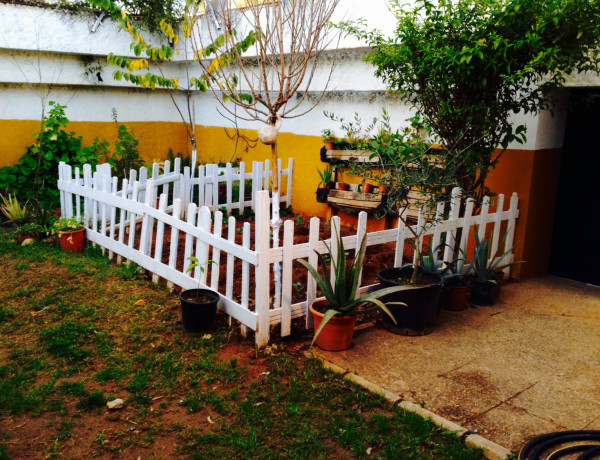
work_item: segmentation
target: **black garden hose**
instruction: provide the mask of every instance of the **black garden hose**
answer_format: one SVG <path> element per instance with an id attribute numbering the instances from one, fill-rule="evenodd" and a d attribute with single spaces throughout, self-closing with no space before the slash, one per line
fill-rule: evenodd
<path id="1" fill-rule="evenodd" d="M 578 452 L 582 452 L 576 460 L 585 460 L 600 459 L 600 431 L 594 430 L 578 430 L 576 431 L 565 431 L 546 434 L 537 437 L 528 442 L 521 450 L 519 454 L 518 460 L 555 460 L 567 455 Z"/>

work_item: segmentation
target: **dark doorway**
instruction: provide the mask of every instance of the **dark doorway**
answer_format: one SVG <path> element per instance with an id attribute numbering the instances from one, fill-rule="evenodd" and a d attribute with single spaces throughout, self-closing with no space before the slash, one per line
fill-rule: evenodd
<path id="1" fill-rule="evenodd" d="M 600 286 L 600 89 L 573 89 L 570 93 L 569 108 L 560 175 L 559 187 L 555 215 L 549 272 L 566 278 Z"/>

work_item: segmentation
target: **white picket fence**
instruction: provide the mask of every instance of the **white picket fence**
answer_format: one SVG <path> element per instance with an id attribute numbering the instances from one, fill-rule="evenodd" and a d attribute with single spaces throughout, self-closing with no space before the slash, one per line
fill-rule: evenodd
<path id="1" fill-rule="evenodd" d="M 172 166 L 168 160 L 161 165 L 155 162 L 150 169 L 143 167 L 138 171 L 132 169 L 127 179 L 123 181 L 120 190 L 117 178 L 112 176 L 109 164 L 98 165 L 93 173 L 90 165 L 84 165 L 81 171 L 64 164 L 59 167 L 59 181 L 63 174 L 74 182 L 90 187 L 95 183 L 97 188 L 104 190 L 116 190 L 116 195 L 142 202 L 145 202 L 147 181 L 152 178 L 155 187 L 167 195 L 167 211 L 172 211 L 174 199 L 180 198 L 184 213 L 191 202 L 199 206 L 206 206 L 212 211 L 224 209 L 228 216 L 235 208 L 241 215 L 247 207 L 255 210 L 255 203 L 252 198 L 259 190 L 268 190 L 271 176 L 270 161 L 252 163 L 252 169 L 248 172 L 246 163 L 242 162 L 235 168 L 228 162 L 224 168 L 214 164 L 200 165 L 195 168 L 185 167 L 181 172 L 181 160 L 177 157 Z M 280 202 L 286 206 L 290 206 L 292 193 L 293 158 L 289 158 L 286 170 L 281 168 L 281 158 L 278 163 L 279 183 L 285 186 L 285 193 L 280 194 Z M 83 207 L 75 207 L 72 196 L 61 193 L 61 210 L 63 216 L 70 217 L 74 215 L 78 218 L 88 220 L 92 219 L 86 200 Z M 138 190 L 134 193 L 134 183 L 138 183 Z M 251 194 L 246 196 L 247 184 Z M 282 177 L 286 179 L 284 184 Z"/>
<path id="2" fill-rule="evenodd" d="M 155 283 L 161 278 L 185 289 L 206 286 L 220 293 L 219 307 L 227 314 L 241 322 L 243 334 L 248 328 L 254 331 L 257 346 L 265 346 L 269 340 L 269 327 L 281 323 L 281 336 L 289 335 L 292 319 L 306 316 L 306 327 L 311 327 L 312 316 L 307 314 L 308 306 L 316 297 L 316 285 L 310 274 L 306 274 L 306 300 L 292 304 L 292 271 L 296 258 L 308 258 L 310 264 L 317 265 L 317 252 L 325 252 L 325 243 L 329 244 L 334 252 L 338 251 L 336 233 L 340 228 L 339 217 L 334 217 L 331 224 L 332 238 L 324 242 L 319 239 L 320 218 L 313 217 L 310 221 L 309 241 L 302 244 L 294 244 L 294 220 L 284 221 L 282 247 L 272 248 L 270 236 L 269 191 L 259 190 L 253 196 L 255 215 L 254 236 L 249 222 L 243 223 L 241 244 L 236 243 L 236 219 L 229 216 L 227 236 L 223 235 L 223 215 L 221 211 L 211 212 L 207 206 L 200 207 L 190 202 L 184 210 L 184 199 L 169 196 L 159 175 L 144 182 L 124 180 L 122 188 L 100 167 L 92 176 L 90 167 L 84 167 L 84 180 L 67 165 L 61 163 L 59 183 L 63 213 L 87 216 L 86 238 L 109 251 L 109 256 L 117 255 L 118 260 L 125 258 L 153 273 Z M 508 231 L 505 248 L 512 248 L 516 219 L 518 215 L 518 197 L 513 193 L 508 210 L 504 210 L 504 195 L 498 195 L 495 212 L 490 213 L 490 199 L 486 198 L 478 215 L 473 215 L 474 203 L 467 200 L 462 215 L 459 191 L 455 190 L 450 203 L 440 203 L 437 209 L 438 217 L 428 224 L 421 213 L 415 228 L 426 226 L 425 235 L 432 235 L 434 247 L 444 238 L 448 245 L 445 260 L 453 254 L 455 242 L 466 252 L 472 225 L 478 225 L 480 236 L 484 235 L 488 226 L 494 226 L 492 254 L 498 246 L 502 228 Z M 367 246 L 385 243 L 396 243 L 394 265 L 402 265 L 404 240 L 414 237 L 400 219 L 398 228 L 366 233 L 367 216 L 364 212 L 359 215 L 356 235 L 343 237 L 345 250 L 353 250 L 365 234 Z M 273 295 L 275 288 L 269 271 L 277 261 L 282 265 L 281 295 Z M 188 275 L 189 259 L 194 254 L 206 270 L 197 269 Z M 233 293 L 234 278 L 242 280 L 239 292 Z M 225 268 L 213 266 L 208 260 L 225 261 Z M 458 229 L 463 229 L 461 241 L 455 241 Z M 156 197 L 162 184 L 163 190 L 157 206 Z M 367 291 L 372 286 L 361 286 L 360 293 Z M 505 262 L 512 262 L 513 255 L 509 253 Z M 143 203 L 136 199 L 144 191 Z M 183 249 L 178 248 L 180 239 L 184 242 Z M 218 282 L 224 272 L 225 283 Z"/>

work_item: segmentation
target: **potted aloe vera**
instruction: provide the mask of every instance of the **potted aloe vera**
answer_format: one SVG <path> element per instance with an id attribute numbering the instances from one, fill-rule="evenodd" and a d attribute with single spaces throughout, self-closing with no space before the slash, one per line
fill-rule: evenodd
<path id="1" fill-rule="evenodd" d="M 390 317 L 391 321 L 395 321 L 386 305 L 379 298 L 387 294 L 391 294 L 397 291 L 407 289 L 407 287 L 393 287 L 372 292 L 357 298 L 358 286 L 366 249 L 366 241 L 364 236 L 354 256 L 351 260 L 345 250 L 342 237 L 337 232 L 337 255 L 333 254 L 331 247 L 325 243 L 331 265 L 331 269 L 335 275 L 335 283 L 331 283 L 326 258 L 318 252 L 318 259 L 323 271 L 323 277 L 319 274 L 318 269 L 300 258 L 298 262 L 307 268 L 316 281 L 324 296 L 312 302 L 309 308 L 314 320 L 314 326 L 316 331 L 312 344 L 316 343 L 320 348 L 331 351 L 339 351 L 351 347 L 355 322 L 358 315 L 370 313 L 380 309 Z"/>
<path id="2" fill-rule="evenodd" d="M 322 203 L 326 203 L 329 192 L 335 184 L 333 181 L 333 170 L 328 164 L 325 169 L 322 171 L 317 168 L 321 181 L 319 185 L 322 185 L 322 187 L 317 188 L 316 197 L 317 195 L 317 202 Z"/>
<path id="3" fill-rule="evenodd" d="M 501 240 L 498 244 L 496 251 L 492 254 L 492 248 L 493 234 L 486 238 L 480 239 L 476 226 L 473 226 L 476 245 L 475 252 L 467 270 L 471 275 L 470 292 L 471 296 L 470 299 L 473 304 L 483 306 L 490 306 L 494 304 L 495 297 L 498 287 L 498 281 L 497 277 L 504 269 L 514 265 L 524 263 L 524 261 L 518 261 L 503 263 L 507 257 L 515 248 L 516 244 L 511 247 L 503 253 L 501 248 L 504 244 L 508 235 L 507 231 Z"/>

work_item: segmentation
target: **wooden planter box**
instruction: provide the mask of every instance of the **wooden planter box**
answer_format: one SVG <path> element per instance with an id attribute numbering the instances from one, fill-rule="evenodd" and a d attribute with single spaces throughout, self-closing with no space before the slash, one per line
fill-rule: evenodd
<path id="1" fill-rule="evenodd" d="M 362 211 L 373 212 L 382 211 L 386 203 L 387 195 L 376 194 L 372 193 L 361 193 L 353 191 L 330 190 L 326 200 L 331 206 L 350 213 L 356 213 Z"/>
<path id="2" fill-rule="evenodd" d="M 377 156 L 370 158 L 373 152 L 365 150 L 328 150 L 324 147 L 320 150 L 321 157 L 321 161 L 329 163 L 333 165 L 340 165 L 347 164 L 351 162 L 358 162 L 371 163 L 375 164 L 379 162 L 379 157 Z"/>

